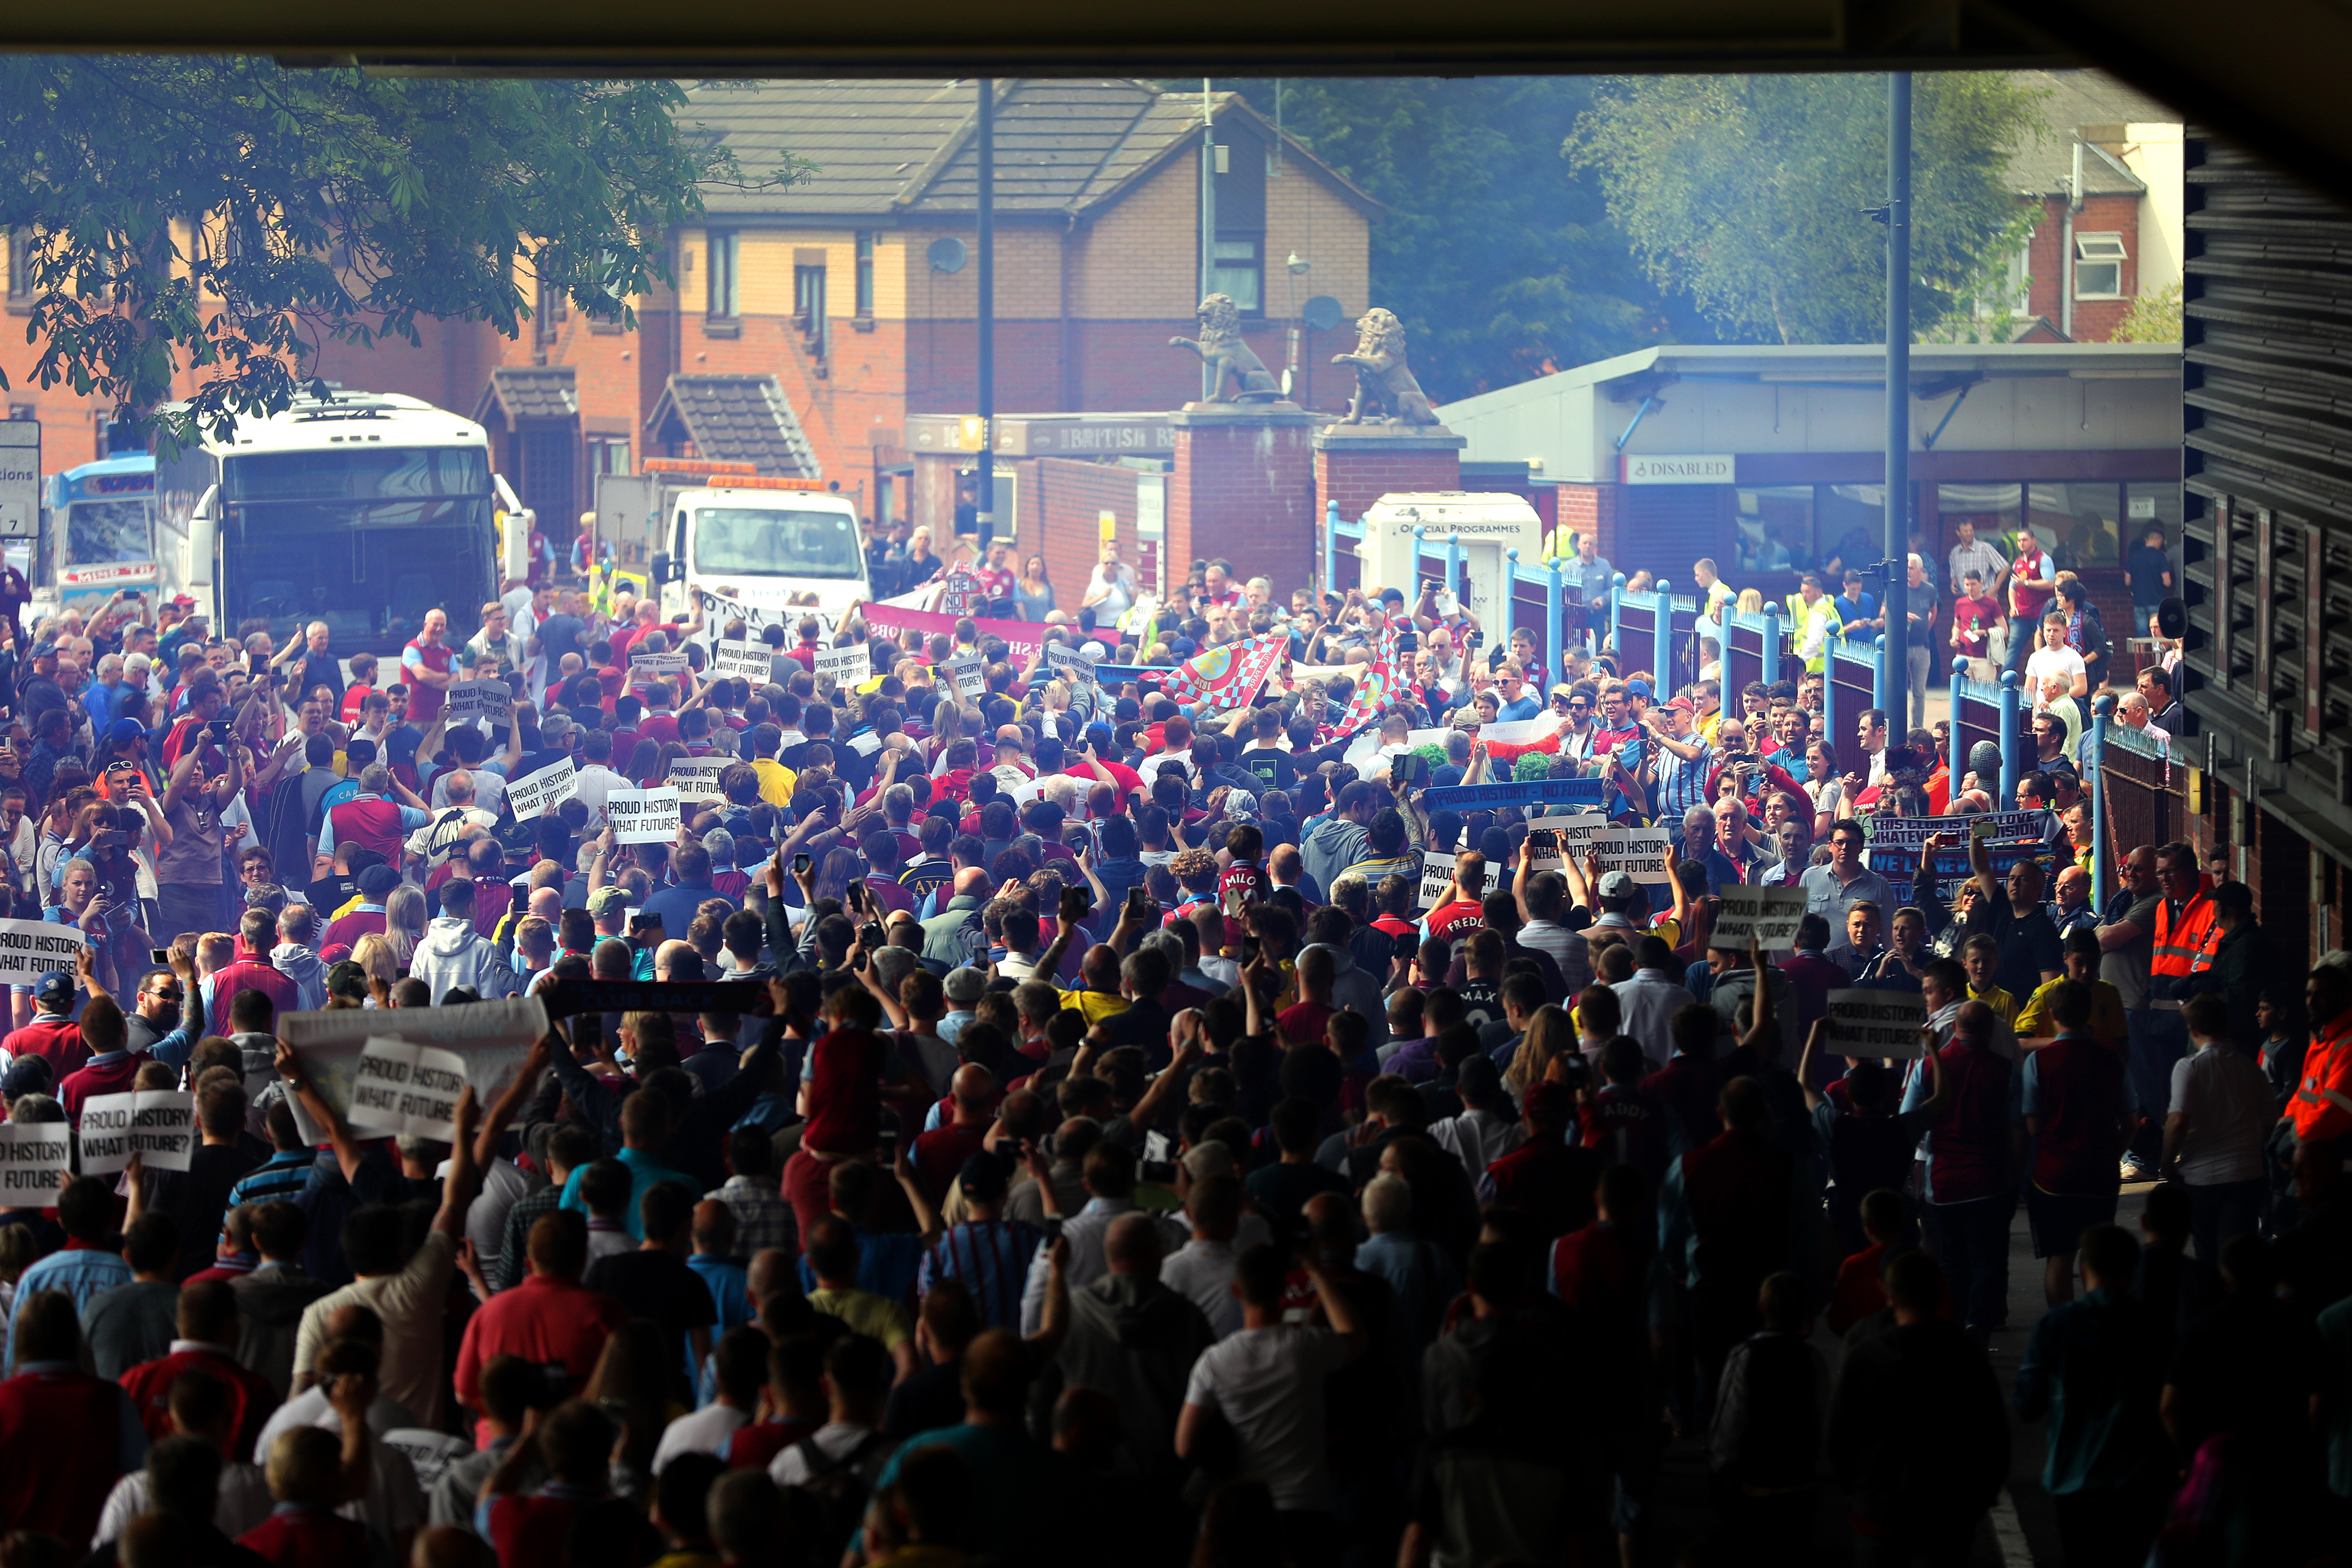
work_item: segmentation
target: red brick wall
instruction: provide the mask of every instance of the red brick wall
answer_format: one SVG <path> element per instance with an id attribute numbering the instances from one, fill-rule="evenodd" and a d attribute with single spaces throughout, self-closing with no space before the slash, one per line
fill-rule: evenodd
<path id="1" fill-rule="evenodd" d="M 1613 563 L 1617 561 L 1620 487 L 1613 484 L 1560 483 L 1558 487 L 1556 525 L 1571 529 L 1579 533 L 1598 531 L 1598 552 Z"/>
<path id="2" fill-rule="evenodd" d="M 1074 614 L 1099 555 L 1101 511 L 1108 510 L 1116 514 L 1116 537 L 1123 561 L 1131 565 L 1137 561 L 1136 503 L 1138 471 L 1119 465 L 1047 458 L 1024 461 L 1024 512 L 1018 547 L 1022 559 L 1034 552 L 1045 555 L 1049 580 L 1055 585 L 1057 606 Z M 1034 512 L 1028 500 L 1033 494 L 1038 501 Z"/>
<path id="3" fill-rule="evenodd" d="M 1459 449 L 1401 447 L 1393 451 L 1345 447 L 1314 449 L 1314 470 L 1318 520 L 1326 515 L 1328 502 L 1337 500 L 1343 521 L 1358 520 L 1385 494 L 1452 491 L 1461 489 Z"/>
<path id="4" fill-rule="evenodd" d="M 1309 582 L 1317 535 L 1315 484 L 1309 426 L 1305 424 L 1180 425 L 1176 428 L 1176 457 L 1168 484 L 1166 559 L 1171 574 L 1187 569 L 1192 560 L 1222 557 L 1234 563 L 1237 576 L 1267 575 L 1281 595 Z"/>
<path id="5" fill-rule="evenodd" d="M 2074 233 L 2120 233 L 2128 257 L 2122 266 L 2122 300 L 2075 300 L 2073 308 L 2072 338 L 2083 342 L 2108 342 L 2137 292 L 2140 254 L 2139 216 L 2142 198 L 2135 195 L 2096 195 L 2086 197 L 2083 209 L 2074 216 Z M 2066 217 L 2064 198 L 2052 195 L 2040 201 L 2040 215 L 2028 247 L 2030 296 L 2029 315 L 2045 316 L 2053 324 L 2064 324 L 2063 288 L 2068 275 L 2065 255 Z"/>

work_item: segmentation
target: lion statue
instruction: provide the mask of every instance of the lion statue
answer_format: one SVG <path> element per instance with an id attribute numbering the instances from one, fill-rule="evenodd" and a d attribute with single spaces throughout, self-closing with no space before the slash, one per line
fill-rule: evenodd
<path id="1" fill-rule="evenodd" d="M 1373 414 L 1384 424 L 1437 425 L 1440 419 L 1409 367 L 1404 328 L 1397 316 L 1386 308 L 1370 308 L 1359 321 L 1359 340 L 1355 353 L 1334 355 L 1333 363 L 1354 365 L 1359 386 L 1340 424 L 1361 424 Z"/>
<path id="2" fill-rule="evenodd" d="M 1277 382 L 1241 335 L 1239 310 L 1230 296 L 1213 292 L 1201 300 L 1197 312 L 1201 334 L 1198 341 L 1179 336 L 1170 339 L 1170 346 L 1192 349 L 1212 370 L 1214 377 L 1207 401 L 1264 402 L 1276 400 L 1282 395 Z M 1223 395 L 1228 374 L 1238 383 L 1236 396 L 1229 401 Z"/>

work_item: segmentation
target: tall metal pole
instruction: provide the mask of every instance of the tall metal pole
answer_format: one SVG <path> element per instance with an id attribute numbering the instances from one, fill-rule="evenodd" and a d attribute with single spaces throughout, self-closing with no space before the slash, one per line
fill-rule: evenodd
<path id="1" fill-rule="evenodd" d="M 1903 735 L 1910 726 L 1907 713 L 1909 508 L 1910 504 L 1908 374 L 1911 327 L 1908 286 L 1911 271 L 1911 132 L 1912 79 L 1908 72 L 1895 72 L 1888 77 L 1888 184 L 1885 344 L 1885 558 L 1889 564 L 1882 602 L 1886 628 L 1878 651 L 1877 705 L 1888 713 L 1890 737 Z"/>
<path id="2" fill-rule="evenodd" d="M 1213 126 L 1210 79 L 1202 79 L 1201 110 L 1202 121 L 1200 201 L 1200 297 L 1205 299 L 1213 289 L 1216 209 L 1214 179 L 1217 151 Z M 1202 369 L 1202 396 L 1204 401 L 1214 398 L 1219 390 L 1220 374 L 1204 358 Z"/>
<path id="3" fill-rule="evenodd" d="M 981 423 L 981 447 L 978 454 L 977 530 L 981 554 L 983 560 L 993 531 L 993 79 L 978 79 L 977 132 L 978 193 L 977 349 L 978 413 Z"/>

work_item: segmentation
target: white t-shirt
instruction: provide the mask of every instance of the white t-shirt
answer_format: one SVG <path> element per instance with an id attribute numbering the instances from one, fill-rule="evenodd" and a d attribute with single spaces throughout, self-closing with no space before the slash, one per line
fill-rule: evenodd
<path id="1" fill-rule="evenodd" d="M 675 1458 L 692 1452 L 717 1456 L 729 1437 L 749 1421 L 748 1413 L 729 1404 L 715 1403 L 671 1421 L 665 1428 L 650 1464 L 656 1476 Z"/>
<path id="2" fill-rule="evenodd" d="M 380 1394 L 368 1412 L 372 1468 L 367 1498 L 339 1507 L 337 1513 L 388 1537 L 422 1526 L 425 1517 L 425 1499 L 408 1456 L 381 1440 L 385 1431 L 416 1426 L 415 1420 L 400 1402 Z M 341 1435 L 341 1416 L 327 1401 L 323 1388 L 314 1387 L 289 1400 L 269 1418 L 255 1446 L 257 1452 L 267 1453 L 279 1433 L 305 1424 Z"/>
<path id="3" fill-rule="evenodd" d="M 2252 1180 L 2263 1174 L 2263 1143 L 2276 1115 L 2269 1082 L 2254 1059 L 2226 1045 L 2199 1047 L 2172 1066 L 2168 1113 L 2187 1115 L 2189 1122 L 2179 1163 L 2181 1181 L 2191 1185 L 2210 1185 Z"/>
<path id="4" fill-rule="evenodd" d="M 2086 666 L 2079 653 L 2069 647 L 2037 648 L 2028 658 L 2025 669 L 2030 697 L 2035 707 L 2043 705 L 2042 683 L 2051 678 L 2063 675 L 2069 680 L 2069 694 L 2073 679 L 2078 676 L 2087 677 Z"/>
<path id="5" fill-rule="evenodd" d="M 1235 1431 L 1242 1455 L 1241 1473 L 1265 1482 L 1277 1511 L 1328 1511 L 1333 1507 L 1326 1450 L 1324 1379 L 1348 1360 L 1344 1342 L 1329 1330 L 1288 1325 L 1243 1330 L 1218 1342 L 1200 1355 L 1190 1373 L 1184 1402 L 1221 1414 Z"/>
<path id="6" fill-rule="evenodd" d="M 214 1523 L 233 1541 L 267 1520 L 276 1505 L 261 1468 L 249 1463 L 224 1461 L 219 1478 Z M 90 1544 L 96 1547 L 119 1539 L 129 1522 L 149 1509 L 150 1492 L 146 1472 L 142 1469 L 127 1473 L 119 1479 L 107 1499 Z"/>

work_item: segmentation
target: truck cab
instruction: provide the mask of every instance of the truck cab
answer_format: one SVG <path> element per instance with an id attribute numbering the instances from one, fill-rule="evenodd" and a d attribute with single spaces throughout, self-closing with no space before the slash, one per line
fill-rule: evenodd
<path id="1" fill-rule="evenodd" d="M 728 476 L 681 488 L 659 487 L 659 523 L 652 532 L 648 575 L 658 586 L 661 616 L 691 615 L 699 604 L 713 627 L 739 615 L 756 630 L 770 624 L 792 625 L 806 611 L 835 618 L 851 604 L 869 597 L 864 542 L 856 508 L 850 500 L 800 480 Z"/>

